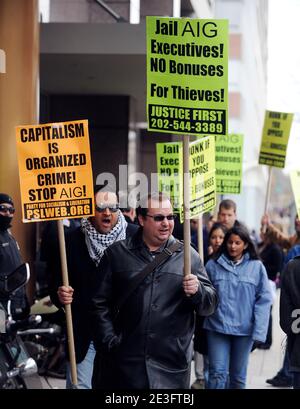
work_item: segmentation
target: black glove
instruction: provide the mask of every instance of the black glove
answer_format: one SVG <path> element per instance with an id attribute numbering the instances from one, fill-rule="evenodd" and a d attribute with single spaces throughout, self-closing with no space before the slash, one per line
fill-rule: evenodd
<path id="1" fill-rule="evenodd" d="M 255 349 L 260 347 L 258 346 L 263 344 L 263 342 L 259 341 L 254 341 L 252 347 L 251 352 L 255 350 Z"/>

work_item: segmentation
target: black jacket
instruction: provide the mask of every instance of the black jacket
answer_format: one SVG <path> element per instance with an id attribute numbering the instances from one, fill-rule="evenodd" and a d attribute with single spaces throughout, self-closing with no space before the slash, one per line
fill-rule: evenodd
<path id="1" fill-rule="evenodd" d="M 215 311 L 217 300 L 216 292 L 208 278 L 199 256 L 195 250 L 191 248 L 191 267 L 192 273 L 197 275 L 200 282 L 199 291 L 194 295 L 188 298 L 183 291 L 182 284 L 184 265 L 184 260 L 182 248 L 176 252 L 152 273 L 147 276 L 143 282 L 127 300 L 121 309 L 117 321 L 113 322 L 112 318 L 114 307 L 131 281 L 152 260 L 152 256 L 142 241 L 141 231 L 131 238 L 115 243 L 106 250 L 99 266 L 103 274 L 97 276 L 98 282 L 95 286 L 96 292 L 93 298 L 93 314 L 95 321 L 94 328 L 98 346 L 105 357 L 109 357 L 108 365 L 103 371 L 95 388 L 189 388 L 190 366 L 192 355 L 192 339 L 194 328 L 194 312 L 204 315 L 210 315 Z M 171 236 L 168 242 L 168 247 L 175 239 Z"/>
<path id="2" fill-rule="evenodd" d="M 94 330 L 93 328 L 90 313 L 90 305 L 93 289 L 97 274 L 102 275 L 101 269 L 97 269 L 95 264 L 90 257 L 85 241 L 85 236 L 80 227 L 68 232 L 65 236 L 69 284 L 74 289 L 74 293 L 72 305 L 72 316 L 75 348 L 76 358 L 76 362 L 81 362 L 85 357 L 90 343 L 93 339 Z M 62 285 L 62 280 L 59 250 L 56 240 L 52 249 L 48 254 L 47 265 L 47 273 L 50 297 L 52 301 L 58 308 L 64 307 L 59 301 L 57 293 L 58 287 Z M 125 234 L 129 235 L 127 229 Z"/>
<path id="3" fill-rule="evenodd" d="M 22 264 L 22 260 L 19 247 L 14 237 L 10 234 L 8 230 L 0 230 L 0 276 L 2 277 L 12 272 L 19 266 Z M 22 314 L 27 314 L 29 310 L 29 306 L 28 301 L 26 296 L 25 287 L 23 287 L 18 290 L 11 296 L 12 304 L 12 313 L 14 317 L 18 318 L 22 318 Z M 7 296 L 1 293 L 1 287 L 0 290 L 0 302 L 6 303 L 8 299 Z"/>
<path id="4" fill-rule="evenodd" d="M 300 256 L 298 256 L 289 261 L 284 270 L 282 278 L 280 300 L 280 325 L 283 331 L 287 334 L 288 342 L 288 352 L 290 360 L 290 371 L 300 371 L 300 321 L 299 317 L 300 313 Z"/>
<path id="5" fill-rule="evenodd" d="M 279 246 L 275 243 L 271 243 L 264 246 L 264 243 L 260 243 L 258 246 L 259 255 L 266 269 L 267 273 L 269 279 L 275 281 L 277 274 L 281 272 L 283 264 L 283 253 Z"/>
<path id="6" fill-rule="evenodd" d="M 92 288 L 93 282 L 97 273 L 97 269 L 95 264 L 90 257 L 85 242 L 85 236 L 82 232 L 80 226 L 78 228 L 65 234 L 67 260 L 69 284 L 74 290 L 74 295 L 72 305 L 72 316 L 75 348 L 76 358 L 76 362 L 81 362 L 84 358 L 86 354 L 93 335 L 91 320 L 89 314 L 89 304 L 92 292 Z M 47 267 L 47 274 L 50 297 L 53 303 L 59 308 L 63 307 L 58 298 L 57 292 L 58 287 L 62 285 L 62 279 L 59 249 L 54 243 L 52 250 L 48 252 Z"/>

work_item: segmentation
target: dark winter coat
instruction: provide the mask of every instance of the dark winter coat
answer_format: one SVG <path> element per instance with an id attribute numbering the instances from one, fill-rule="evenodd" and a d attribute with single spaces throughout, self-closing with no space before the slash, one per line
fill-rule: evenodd
<path id="1" fill-rule="evenodd" d="M 272 242 L 264 246 L 264 243 L 260 243 L 258 246 L 259 255 L 266 269 L 267 274 L 269 279 L 275 281 L 277 274 L 282 271 L 283 263 L 283 253 L 279 246 L 275 243 Z"/>
<path id="2" fill-rule="evenodd" d="M 185 296 L 182 286 L 184 260 L 182 248 L 174 253 L 171 257 L 147 276 L 143 282 L 126 301 L 121 309 L 117 321 L 112 319 L 114 307 L 130 283 L 153 259 L 142 240 L 140 231 L 135 236 L 112 245 L 105 252 L 99 267 L 103 273 L 96 286 L 96 292 L 93 298 L 93 310 L 95 334 L 98 348 L 107 364 L 100 368 L 93 386 L 97 388 L 131 388 L 135 389 L 148 388 L 189 388 L 190 366 L 192 355 L 192 338 L 194 330 L 194 312 L 207 316 L 214 312 L 217 302 L 217 295 L 207 276 L 196 250 L 191 249 L 191 271 L 198 277 L 200 284 L 198 292 L 190 297 Z M 168 246 L 176 240 L 171 236 L 167 244 Z"/>
<path id="3" fill-rule="evenodd" d="M 14 271 L 18 267 L 22 264 L 22 260 L 18 244 L 14 238 L 9 232 L 8 230 L 0 230 L 0 276 L 2 277 Z M 12 312 L 14 317 L 17 314 L 27 313 L 29 309 L 29 305 L 27 299 L 24 286 L 18 290 L 11 296 L 12 304 Z M 0 301 L 6 303 L 8 299 L 4 294 L 0 294 Z M 21 316 L 17 317 L 21 319 Z"/>
<path id="4" fill-rule="evenodd" d="M 84 359 L 91 341 L 93 332 L 92 330 L 91 319 L 89 315 L 89 304 L 92 292 L 92 287 L 97 271 L 97 267 L 90 257 L 87 248 L 85 241 L 85 236 L 82 232 L 80 227 L 79 227 L 65 235 L 69 284 L 74 290 L 74 295 L 72 305 L 72 316 L 76 357 L 78 363 Z M 62 278 L 59 251 L 58 246 L 53 245 L 52 251 L 48 253 L 47 266 L 47 272 L 50 296 L 53 303 L 59 308 L 63 307 L 58 298 L 57 292 L 58 287 L 62 285 Z"/>
<path id="5" fill-rule="evenodd" d="M 90 304 L 97 273 L 102 275 L 101 270 L 97 269 L 96 265 L 91 258 L 88 251 L 85 240 L 85 236 L 79 227 L 65 234 L 65 236 L 69 284 L 74 290 L 72 306 L 72 316 L 76 357 L 76 362 L 79 363 L 84 359 L 91 341 L 93 340 L 93 333 L 92 322 L 90 314 Z M 54 245 L 51 252 L 49 252 L 47 262 L 47 272 L 50 296 L 53 303 L 59 308 L 63 307 L 58 298 L 57 292 L 58 287 L 62 285 L 61 265 L 58 246 Z M 129 235 L 127 229 L 125 234 Z"/>
<path id="6" fill-rule="evenodd" d="M 300 256 L 298 256 L 289 261 L 284 270 L 282 279 L 280 299 L 280 325 L 283 331 L 287 334 L 288 342 L 288 352 L 290 360 L 290 371 L 300 371 L 300 321 L 299 317 L 300 313 Z"/>

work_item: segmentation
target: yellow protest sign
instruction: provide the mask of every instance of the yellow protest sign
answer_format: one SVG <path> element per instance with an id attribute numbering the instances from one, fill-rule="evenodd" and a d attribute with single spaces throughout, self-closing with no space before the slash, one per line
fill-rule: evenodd
<path id="1" fill-rule="evenodd" d="M 284 168 L 285 164 L 287 146 L 294 114 L 270 111 L 266 111 L 265 116 L 262 138 L 259 156 L 259 164 L 263 164 L 280 168 Z"/>
<path id="2" fill-rule="evenodd" d="M 163 192 L 169 195 L 175 212 L 179 212 L 182 206 L 183 200 L 182 175 L 183 171 L 182 148 L 182 143 L 178 142 L 172 143 L 156 143 L 157 165 L 158 181 L 159 191 Z"/>
<path id="3" fill-rule="evenodd" d="M 180 134 L 220 134 L 225 135 L 227 131 L 228 91 L 228 20 L 185 19 L 147 16 L 147 106 L 148 130 Z"/>
<path id="4" fill-rule="evenodd" d="M 297 210 L 298 218 L 300 218 L 300 171 L 296 170 L 294 170 L 290 172 L 290 176 L 291 184 L 294 196 L 296 208 Z"/>
<path id="5" fill-rule="evenodd" d="M 216 192 L 220 194 L 237 194 L 241 193 L 242 183 L 242 174 L 243 152 L 243 136 L 240 134 L 230 134 L 226 135 L 216 135 L 216 154 L 215 158 L 216 162 Z"/>
<path id="6" fill-rule="evenodd" d="M 190 143 L 189 149 L 190 171 L 190 216 L 192 218 L 210 210 L 216 206 L 216 188 L 215 165 L 215 136 L 207 136 Z"/>
<path id="7" fill-rule="evenodd" d="M 80 120 L 78 121 L 20 126 L 16 127 L 16 135 L 20 182 L 23 220 L 25 222 L 53 220 L 68 218 L 86 217 L 94 214 L 94 205 L 93 182 L 88 127 L 88 120 Z"/>
<path id="8" fill-rule="evenodd" d="M 215 166 L 215 140 L 214 136 L 207 136 L 189 144 L 189 164 L 190 192 L 190 206 L 191 218 L 195 217 L 214 208 L 216 204 L 216 189 Z M 174 202 L 174 209 L 180 213 L 180 221 L 183 222 L 183 167 L 182 142 L 168 143 L 156 143 L 158 179 L 159 187 L 161 191 L 169 195 Z"/>

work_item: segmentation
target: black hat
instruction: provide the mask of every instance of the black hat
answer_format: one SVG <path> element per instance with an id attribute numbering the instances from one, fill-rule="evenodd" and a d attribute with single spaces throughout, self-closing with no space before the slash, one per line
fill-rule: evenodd
<path id="1" fill-rule="evenodd" d="M 5 203 L 11 204 L 13 207 L 14 205 L 12 198 L 8 195 L 4 193 L 0 193 L 0 204 Z"/>

